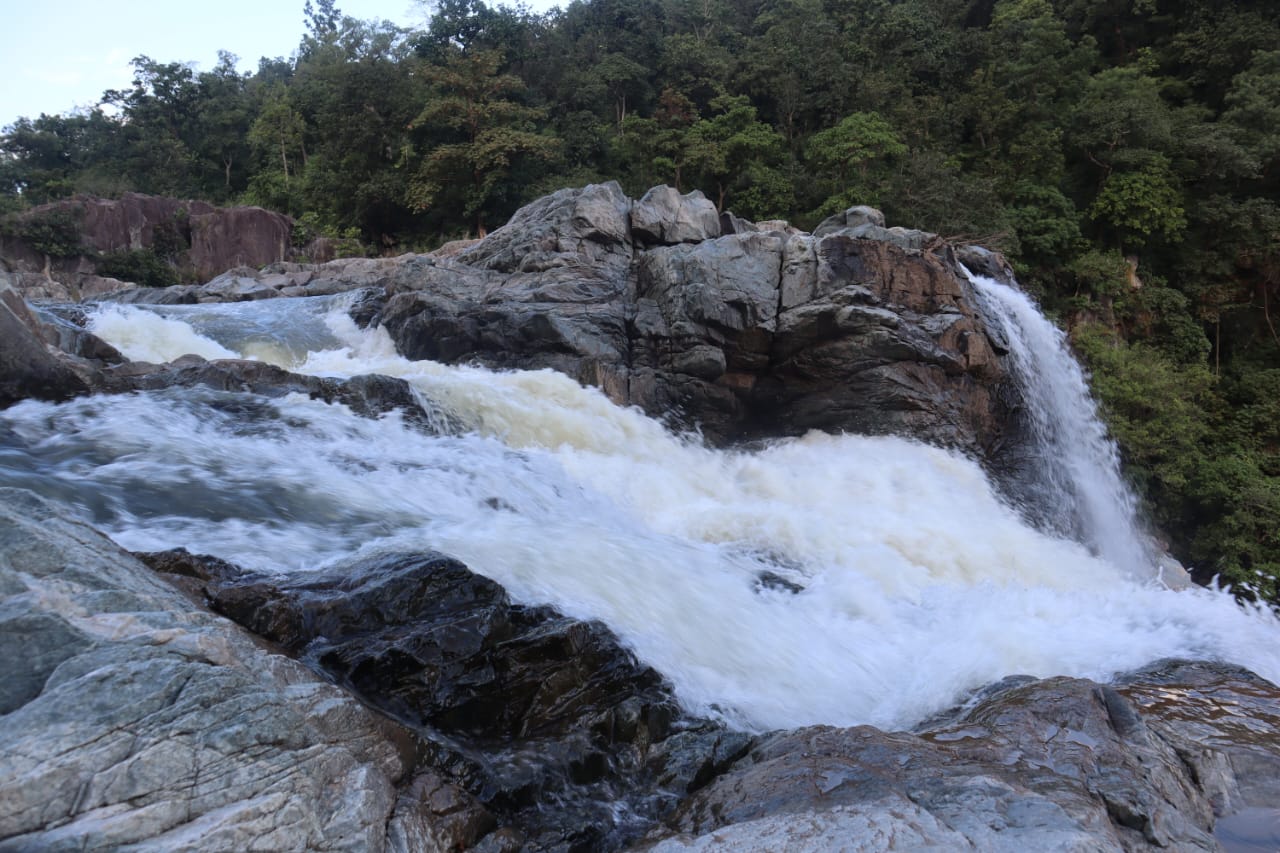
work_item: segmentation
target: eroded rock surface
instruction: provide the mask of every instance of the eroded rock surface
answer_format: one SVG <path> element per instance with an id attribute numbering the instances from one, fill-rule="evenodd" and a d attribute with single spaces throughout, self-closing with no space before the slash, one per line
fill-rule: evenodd
<path id="1" fill-rule="evenodd" d="M 395 783 L 408 769 L 407 757 L 396 745 L 394 727 L 293 660 L 267 651 L 234 625 L 202 610 L 102 536 L 27 491 L 0 488 L 0 647 L 6 670 L 0 692 L 0 850 L 206 850 L 211 849 L 382 850 L 396 803 Z"/>
<path id="2" fill-rule="evenodd" d="M 127 192 L 118 199 L 79 197 L 36 207 L 22 215 L 39 217 L 50 213 L 71 216 L 77 227 L 86 253 L 79 257 L 49 259 L 16 238 L 4 242 L 2 254 L 24 272 L 43 272 L 50 283 L 56 281 L 73 291 L 86 292 L 102 285 L 96 280 L 93 253 L 149 249 L 158 244 L 157 235 L 182 246 L 181 265 L 203 280 L 213 277 L 230 268 L 245 265 L 257 267 L 288 258 L 293 223 L 287 216 L 257 207 L 220 208 L 203 201 L 185 200 Z"/>

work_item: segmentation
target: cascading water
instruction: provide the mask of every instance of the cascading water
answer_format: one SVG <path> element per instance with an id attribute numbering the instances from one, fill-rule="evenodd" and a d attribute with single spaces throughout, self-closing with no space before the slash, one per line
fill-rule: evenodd
<path id="1" fill-rule="evenodd" d="M 1099 417 L 1085 374 L 1071 352 L 1064 332 L 1048 320 L 1026 294 L 991 278 L 966 270 L 988 323 L 997 325 L 1008 339 L 1010 364 L 1020 389 L 1036 450 L 1032 468 L 1037 509 L 1048 527 L 1062 534 L 1075 534 L 1099 556 L 1137 577 L 1147 577 L 1158 565 L 1158 554 L 1140 524 L 1135 499 L 1121 476 L 1117 450 Z"/>
<path id="2" fill-rule="evenodd" d="M 340 299 L 323 298 L 175 308 L 100 307 L 91 328 L 130 356 L 167 360 L 192 351 L 251 353 L 301 372 L 337 376 L 379 373 L 404 377 L 449 429 L 430 434 L 393 413 L 373 420 L 299 394 L 276 399 L 202 388 L 83 398 L 58 405 L 29 401 L 0 412 L 0 485 L 26 486 L 75 506 L 127 548 L 146 550 L 182 546 L 264 571 L 312 570 L 362 553 L 438 549 L 502 583 L 518 601 L 552 604 L 569 615 L 604 620 L 647 662 L 668 676 L 687 707 L 753 730 L 821 723 L 906 727 L 1010 673 L 1106 677 L 1166 656 L 1227 659 L 1280 680 L 1280 625 L 1267 611 L 1240 607 L 1225 593 L 1199 589 L 1176 592 L 1137 580 L 1075 542 L 1036 531 L 999 501 L 978 465 L 950 453 L 901 439 L 813 434 L 753 451 L 712 450 L 550 371 L 500 373 L 402 359 L 381 330 L 357 330 Z M 768 571 L 790 584 L 760 582 Z"/>

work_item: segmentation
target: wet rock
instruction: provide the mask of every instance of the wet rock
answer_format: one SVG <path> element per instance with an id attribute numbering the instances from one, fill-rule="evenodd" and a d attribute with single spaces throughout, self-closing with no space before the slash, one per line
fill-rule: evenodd
<path id="1" fill-rule="evenodd" d="M 401 411 L 408 421 L 428 431 L 435 431 L 439 424 L 438 413 L 426 411 L 408 383 L 402 379 L 373 374 L 343 379 L 327 378 L 295 374 L 264 362 L 230 359 L 210 361 L 196 355 L 187 355 L 167 364 L 159 365 L 142 362 L 129 362 L 105 369 L 94 376 L 94 390 L 107 393 L 201 387 L 224 391 L 246 392 L 271 398 L 293 393 L 304 393 L 315 399 L 347 405 L 357 414 L 366 417 L 376 417 L 391 411 Z"/>
<path id="2" fill-rule="evenodd" d="M 506 849 L 617 849 L 688 792 L 707 782 L 745 752 L 753 738 L 682 716 L 661 676 L 636 661 L 602 624 L 567 619 L 547 609 L 515 606 L 500 586 L 442 555 L 399 554 L 351 562 L 325 572 L 284 577 L 239 574 L 228 563 L 178 552 L 144 555 L 157 570 L 182 575 L 188 588 L 200 588 L 214 609 L 284 648 L 417 731 L 424 737 L 423 764 L 411 787 L 433 818 L 425 824 L 408 821 L 392 832 L 409 849 L 428 837 L 446 848 Z"/>
<path id="3" fill-rule="evenodd" d="M 84 377 L 64 358 L 46 344 L 44 337 L 47 332 L 44 326 L 31 311 L 23 299 L 10 285 L 6 277 L 0 277 L 0 409 L 27 398 L 57 401 L 64 400 L 87 391 L 88 385 Z"/>
<path id="4" fill-rule="evenodd" d="M 7 666 L 0 692 L 0 850 L 152 850 L 249 849 L 297 850 L 382 849 L 396 804 L 395 783 L 407 770 L 409 736 L 291 659 L 269 651 L 228 621 L 194 608 L 189 600 L 107 539 L 27 491 L 0 488 L 0 648 Z M 410 820 L 416 806 L 405 804 L 401 820 Z"/>
<path id="5" fill-rule="evenodd" d="M 386 328 L 402 355 L 450 362 L 474 362 L 498 368 L 552 368 L 600 388 L 618 403 L 631 404 L 720 442 L 802 433 L 810 429 L 904 434 L 982 454 L 1001 442 L 1007 406 L 998 391 L 1005 375 L 979 316 L 971 308 L 951 250 L 931 234 L 884 228 L 882 215 L 866 207 L 842 213 L 838 226 L 812 236 L 779 226 L 766 228 L 735 220 L 684 227 L 691 199 L 657 187 L 632 206 L 613 184 L 559 192 L 519 212 L 508 225 L 453 258 L 410 258 L 389 276 L 384 304 L 361 317 Z"/>
<path id="6" fill-rule="evenodd" d="M 1274 828 L 1280 821 L 1280 739 L 1280 688 L 1238 666 L 1207 662 L 1163 661 L 1118 679 L 1117 690 L 1134 704 L 1150 728 L 1175 746 L 1183 760 L 1193 768 L 1203 787 L 1212 794 L 1211 803 L 1220 817 L 1260 810 L 1268 814 Z"/>

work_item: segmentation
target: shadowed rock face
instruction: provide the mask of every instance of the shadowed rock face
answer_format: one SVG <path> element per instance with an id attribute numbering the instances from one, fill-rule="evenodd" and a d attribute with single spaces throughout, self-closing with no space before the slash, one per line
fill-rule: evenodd
<path id="1" fill-rule="evenodd" d="M 41 333 L 45 329 L 4 276 L 0 275 L 0 409 L 23 399 L 64 400 L 88 391 L 88 383 L 72 369 L 67 359 L 46 345 Z"/>

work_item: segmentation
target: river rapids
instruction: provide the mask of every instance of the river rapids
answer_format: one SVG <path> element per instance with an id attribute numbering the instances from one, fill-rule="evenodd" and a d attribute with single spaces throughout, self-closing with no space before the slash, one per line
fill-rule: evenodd
<path id="1" fill-rule="evenodd" d="M 441 551 L 503 584 L 516 600 L 607 623 L 639 657 L 669 678 L 687 709 L 760 731 L 818 723 L 907 728 L 991 682 L 1012 674 L 1105 678 L 1164 657 L 1226 660 L 1280 682 L 1280 625 L 1269 611 L 1239 604 L 1220 589 L 1168 589 L 1133 523 L 1133 503 L 1117 480 L 1072 498 L 1105 534 L 1076 537 L 1034 529 L 995 490 L 976 462 L 904 439 L 817 434 L 745 449 L 712 449 L 553 371 L 500 372 L 404 360 L 381 330 L 356 328 L 343 296 L 220 305 L 91 308 L 90 329 L 133 359 L 162 362 L 187 354 L 260 359 L 299 373 L 336 377 L 375 373 L 405 378 L 415 390 L 433 429 L 392 412 L 374 420 L 300 394 L 276 398 L 198 388 L 84 398 L 61 404 L 27 401 L 0 412 L 0 485 L 25 487 L 62 501 L 130 550 L 184 547 L 264 572 L 314 571 L 351 557 L 387 551 Z"/>

